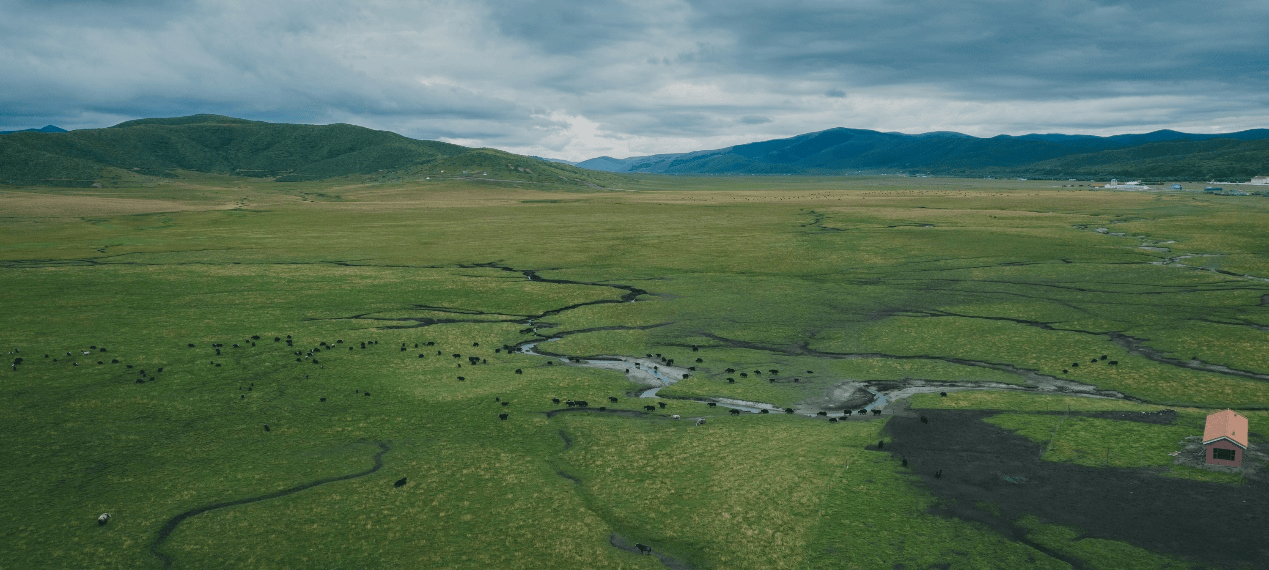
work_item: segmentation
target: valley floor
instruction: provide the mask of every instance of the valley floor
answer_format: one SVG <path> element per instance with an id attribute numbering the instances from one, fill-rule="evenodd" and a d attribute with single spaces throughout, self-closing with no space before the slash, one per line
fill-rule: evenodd
<path id="1" fill-rule="evenodd" d="M 1262 245 L 1269 203 L 1258 197 L 1096 191 L 1040 181 L 874 178 L 628 178 L 619 190 L 480 181 L 284 183 L 199 174 L 131 187 L 100 189 L 0 188 L 0 301 L 3 305 L 0 480 L 11 492 L 0 499 L 0 567 L 586 567 L 590 568 L 1263 567 L 1269 554 L 1260 545 L 1268 407 L 1269 262 Z M 1207 468 L 1192 457 L 1207 412 L 1238 409 L 1252 421 L 1250 463 L 1242 470 Z"/>

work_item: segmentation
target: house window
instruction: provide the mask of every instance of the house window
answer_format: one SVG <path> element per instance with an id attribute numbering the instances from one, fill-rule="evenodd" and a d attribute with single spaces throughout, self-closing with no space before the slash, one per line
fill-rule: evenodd
<path id="1" fill-rule="evenodd" d="M 1225 460 L 1232 461 L 1236 460 L 1236 451 L 1232 449 L 1212 448 L 1213 455 L 1213 459 L 1218 460 Z"/>

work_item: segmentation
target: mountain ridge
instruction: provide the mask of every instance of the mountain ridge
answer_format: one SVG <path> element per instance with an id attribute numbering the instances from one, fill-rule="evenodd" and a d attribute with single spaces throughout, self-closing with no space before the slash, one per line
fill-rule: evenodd
<path id="1" fill-rule="evenodd" d="M 1055 134 L 1000 135 L 984 138 L 946 131 L 914 135 L 839 127 L 791 137 L 748 143 L 712 150 L 639 156 L 625 158 L 599 157 L 575 163 L 580 167 L 613 172 L 680 174 L 846 174 L 858 172 L 913 172 L 965 176 L 1000 174 L 1056 177 L 1113 175 L 1150 177 L 1163 174 L 1200 179 L 1234 177 L 1249 177 L 1269 172 L 1269 156 L 1259 143 L 1269 139 L 1269 128 L 1217 134 L 1195 134 L 1169 130 L 1107 136 Z M 1117 152 L 1138 147 L 1137 153 Z M 1228 141 L 1220 144 L 1202 144 L 1214 141 Z"/>
<path id="2" fill-rule="evenodd" d="M 0 131 L 0 135 L 28 132 L 55 133 L 64 133 L 69 131 L 50 124 L 40 128 L 32 128 L 8 131 Z"/>
<path id="3" fill-rule="evenodd" d="M 135 181 L 144 177 L 178 177 L 180 171 L 226 174 L 291 182 L 347 177 L 381 180 L 470 176 L 484 179 L 604 187 L 615 179 L 612 175 L 489 149 L 475 149 L 443 142 L 412 139 L 395 133 L 346 124 L 306 125 L 261 122 L 214 115 L 194 115 L 185 117 L 138 119 L 99 129 L 85 129 L 61 133 L 19 132 L 0 137 L 0 183 L 13 185 L 84 186 Z"/>

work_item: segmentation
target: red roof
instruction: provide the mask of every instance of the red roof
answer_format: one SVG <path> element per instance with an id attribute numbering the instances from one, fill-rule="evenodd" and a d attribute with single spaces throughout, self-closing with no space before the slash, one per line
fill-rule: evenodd
<path id="1" fill-rule="evenodd" d="M 1203 439 L 1205 445 L 1221 438 L 1226 438 L 1245 449 L 1248 447 L 1248 421 L 1246 417 L 1231 410 L 1227 409 L 1207 416 Z"/>

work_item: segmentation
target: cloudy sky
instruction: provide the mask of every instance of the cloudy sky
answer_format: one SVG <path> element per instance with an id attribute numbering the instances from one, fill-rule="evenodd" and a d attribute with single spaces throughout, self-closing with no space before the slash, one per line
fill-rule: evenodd
<path id="1" fill-rule="evenodd" d="M 411 136 L 574 160 L 708 149 L 843 126 L 910 133 L 949 130 L 980 136 L 1052 132 L 1106 135 L 1169 128 L 1191 132 L 1228 132 L 1269 126 L 1269 1 L 1239 0 L 1205 3 L 1188 0 L 1026 2 L 1002 0 L 640 0 L 636 1 L 490 0 L 0 0 L 0 131 L 54 124 L 68 129 L 105 127 L 128 119 L 210 113 L 275 122 L 356 124 Z"/>

